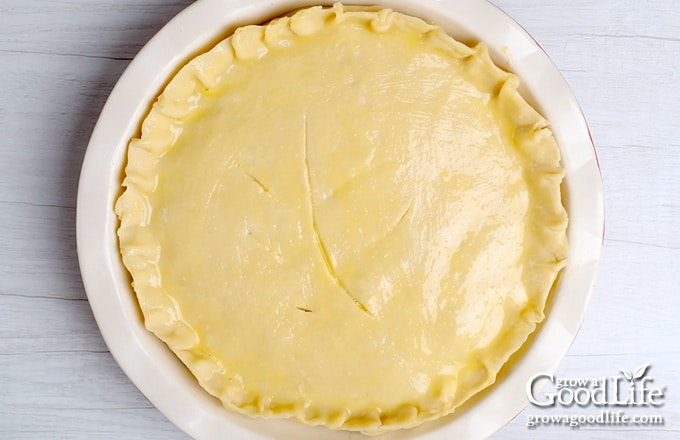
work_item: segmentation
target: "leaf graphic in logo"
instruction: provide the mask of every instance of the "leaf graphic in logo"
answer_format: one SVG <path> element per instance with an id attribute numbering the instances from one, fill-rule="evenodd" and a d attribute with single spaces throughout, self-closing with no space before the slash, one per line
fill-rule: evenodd
<path id="1" fill-rule="evenodd" d="M 644 377 L 650 365 L 648 364 L 643 364 L 636 369 L 633 376 L 633 379 L 636 380 L 641 378 Z"/>
<path id="2" fill-rule="evenodd" d="M 633 376 L 630 371 L 626 370 L 627 369 L 623 369 L 621 370 L 620 370 L 623 374 L 626 379 L 630 381 L 634 380 L 633 379 Z"/>

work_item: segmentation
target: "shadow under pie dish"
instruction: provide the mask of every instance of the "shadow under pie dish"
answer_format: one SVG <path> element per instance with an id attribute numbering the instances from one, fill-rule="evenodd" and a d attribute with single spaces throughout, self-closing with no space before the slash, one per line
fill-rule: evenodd
<path id="1" fill-rule="evenodd" d="M 559 149 L 544 119 L 517 93 L 518 79 L 493 64 L 484 45 L 466 46 L 424 20 L 383 8 L 335 6 L 306 8 L 263 25 L 245 26 L 182 68 L 166 87 L 143 122 L 141 136 L 130 141 L 123 193 L 116 203 L 122 259 L 130 273 L 146 326 L 172 349 L 207 391 L 221 400 L 226 407 L 252 416 L 296 418 L 304 423 L 373 434 L 413 426 L 446 415 L 494 381 L 499 370 L 541 321 L 547 296 L 567 256 L 567 214 L 561 203 L 560 186 L 564 174 Z"/>

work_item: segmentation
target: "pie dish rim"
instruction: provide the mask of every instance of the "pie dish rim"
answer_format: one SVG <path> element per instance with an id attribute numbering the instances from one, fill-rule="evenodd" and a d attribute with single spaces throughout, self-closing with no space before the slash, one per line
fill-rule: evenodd
<path id="1" fill-rule="evenodd" d="M 243 438 L 268 438 L 283 429 L 291 439 L 310 434 L 321 428 L 298 427 L 294 422 L 250 420 L 226 411 L 196 384 L 172 352 L 145 329 L 129 285 L 129 278 L 120 261 L 115 233 L 117 221 L 112 206 L 119 193 L 119 181 L 128 139 L 137 131 L 139 121 L 167 77 L 188 58 L 215 38 L 225 23 L 240 24 L 256 22 L 294 8 L 319 3 L 280 1 L 273 10 L 270 2 L 200 0 L 178 15 L 149 42 L 130 65 L 112 92 L 93 133 L 82 168 L 78 197 L 77 226 L 78 252 L 83 280 L 96 320 L 110 350 L 124 371 L 157 408 L 182 429 L 196 438 L 211 438 L 227 429 Z M 476 24 L 494 19 L 505 25 L 506 35 L 491 37 L 508 43 L 500 47 L 489 39 L 481 38 L 498 57 L 509 52 L 512 68 L 528 86 L 534 101 L 550 121 L 563 154 L 567 175 L 565 184 L 570 223 L 570 261 L 555 292 L 551 310 L 542 328 L 503 380 L 475 402 L 473 409 L 405 433 L 389 434 L 411 438 L 437 438 L 463 432 L 467 437 L 485 437 L 500 428 L 528 403 L 526 399 L 506 405 L 503 396 L 507 392 L 514 396 L 526 383 L 527 371 L 552 372 L 571 344 L 583 318 L 593 287 L 602 240 L 603 220 L 601 183 L 595 153 L 584 118 L 565 81 L 537 43 L 512 20 L 489 3 L 466 0 L 431 1 L 424 4 L 406 0 L 372 2 L 427 19 L 439 14 L 452 14 L 449 9 L 459 8 L 448 24 L 435 20 L 454 36 L 465 41 L 471 33 L 463 28 L 454 29 L 453 20 Z M 553 87 L 534 88 L 519 69 L 538 69 Z M 567 105 L 562 117 L 554 119 L 545 104 L 553 99 Z M 571 286 L 578 287 L 576 294 L 569 296 L 559 294 Z M 196 405 L 183 405 L 187 397 Z M 128 96 L 140 96 L 131 103 Z M 502 59 L 496 63 L 507 68 Z"/>

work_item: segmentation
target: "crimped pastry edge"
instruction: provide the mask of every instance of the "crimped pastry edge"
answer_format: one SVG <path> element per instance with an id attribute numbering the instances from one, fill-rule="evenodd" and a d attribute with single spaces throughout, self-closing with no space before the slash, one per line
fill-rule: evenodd
<path id="1" fill-rule="evenodd" d="M 565 266 L 568 247 L 566 235 L 567 217 L 559 192 L 564 173 L 557 144 L 544 118 L 525 101 L 518 91 L 519 81 L 517 77 L 498 68 L 491 59 L 484 43 L 471 48 L 455 40 L 438 27 L 417 18 L 386 9 L 346 7 L 338 3 L 331 8 L 317 6 L 301 10 L 263 25 L 244 26 L 210 50 L 187 63 L 168 84 L 144 120 L 140 137 L 131 141 L 128 148 L 128 162 L 123 183 L 125 190 L 116 203 L 115 210 L 120 220 L 118 232 L 123 262 L 133 278 L 134 289 L 145 319 L 145 326 L 168 345 L 187 366 L 206 390 L 220 399 L 226 407 L 251 416 L 270 417 L 293 417 L 307 424 L 378 434 L 395 429 L 412 427 L 452 412 L 470 397 L 494 383 L 498 373 L 511 355 L 519 349 L 543 318 L 547 297 L 561 269 Z M 534 184 L 529 187 L 530 197 L 552 201 L 549 205 L 530 205 L 528 225 L 539 225 L 526 233 L 527 244 L 542 256 L 542 261 L 530 263 L 524 270 L 523 279 L 542 279 L 541 286 L 530 293 L 529 306 L 519 312 L 519 320 L 511 330 L 472 356 L 468 373 L 475 377 L 481 369 L 487 373 L 485 378 L 465 394 L 456 393 L 443 410 L 434 414 L 424 413 L 415 405 L 406 405 L 390 414 L 376 409 L 372 414 L 353 415 L 341 408 L 326 413 L 325 417 L 299 403 L 292 411 L 276 411 L 237 404 L 240 385 L 225 372 L 220 362 L 209 355 L 192 351 L 199 343 L 198 335 L 182 316 L 181 308 L 172 296 L 160 288 L 160 245 L 148 226 L 152 209 L 148 197 L 156 188 L 155 167 L 158 159 L 174 145 L 182 124 L 196 108 L 201 94 L 219 88 L 223 75 L 236 59 L 252 59 L 266 56 L 268 50 L 294 35 L 312 35 L 329 21 L 343 22 L 349 15 L 363 20 L 377 32 L 383 32 L 394 26 L 425 34 L 453 56 L 475 60 L 489 76 L 485 79 L 491 91 L 496 90 L 499 108 L 507 110 L 517 127 L 515 137 L 519 151 L 531 159 L 528 180 Z M 507 348 L 498 355 L 494 349 L 498 344 Z"/>

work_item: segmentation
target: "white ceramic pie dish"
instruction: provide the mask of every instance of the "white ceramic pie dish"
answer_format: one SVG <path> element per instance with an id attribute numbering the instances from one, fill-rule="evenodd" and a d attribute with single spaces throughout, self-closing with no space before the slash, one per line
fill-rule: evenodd
<path id="1" fill-rule="evenodd" d="M 136 133 L 148 107 L 177 68 L 209 45 L 230 34 L 239 25 L 258 23 L 287 11 L 320 3 L 306 0 L 199 0 L 167 24 L 140 52 L 127 69 L 110 95 L 92 135 L 83 165 L 78 194 L 77 229 L 78 253 L 84 285 L 95 317 L 109 349 L 126 374 L 157 408 L 186 433 L 197 439 L 227 438 L 232 439 L 336 439 L 358 438 L 362 435 L 308 427 L 292 421 L 253 420 L 228 411 L 202 389 L 170 350 L 144 327 L 128 275 L 120 259 L 116 234 L 118 221 L 113 210 L 114 201 L 120 193 L 120 182 L 128 140 Z M 570 218 L 569 232 L 570 252 L 569 261 L 552 295 L 546 319 L 520 355 L 507 366 L 494 386 L 453 415 L 412 430 L 384 435 L 381 439 L 410 439 L 483 438 L 498 430 L 528 404 L 525 392 L 527 380 L 538 372 L 553 372 L 573 341 L 584 316 L 594 286 L 603 235 L 603 202 L 600 175 L 594 150 L 585 121 L 568 86 L 548 57 L 523 29 L 497 8 L 483 0 L 376 0 L 369 3 L 383 5 L 436 23 L 460 41 L 486 41 L 497 64 L 518 74 L 522 80 L 524 96 L 548 119 L 562 152 L 565 169 L 564 199 Z M 349 4 L 367 2 L 345 1 Z"/>

